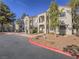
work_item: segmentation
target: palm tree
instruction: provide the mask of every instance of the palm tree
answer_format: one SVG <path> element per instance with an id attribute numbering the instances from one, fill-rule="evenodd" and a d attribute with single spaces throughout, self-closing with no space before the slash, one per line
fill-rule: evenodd
<path id="1" fill-rule="evenodd" d="M 59 23 L 58 19 L 59 15 L 58 5 L 57 5 L 55 0 L 53 0 L 50 6 L 49 11 L 50 24 L 50 28 L 53 28 L 56 33 L 56 27 L 57 27 Z"/>
<path id="2" fill-rule="evenodd" d="M 0 23 L 2 28 L 1 29 L 2 32 L 4 30 L 3 25 L 4 24 L 10 23 L 14 21 L 15 20 L 15 16 L 14 13 L 11 12 L 8 6 L 1 1 L 0 2 Z"/>
<path id="3" fill-rule="evenodd" d="M 72 11 L 70 12 L 72 12 L 72 16 L 73 28 L 75 28 L 77 32 L 77 35 L 79 33 L 78 29 L 79 31 L 79 14 L 77 14 L 77 9 L 79 9 L 79 0 L 70 0 L 69 6 L 70 6 Z M 78 10 L 78 12 L 79 12 L 79 11 Z"/>

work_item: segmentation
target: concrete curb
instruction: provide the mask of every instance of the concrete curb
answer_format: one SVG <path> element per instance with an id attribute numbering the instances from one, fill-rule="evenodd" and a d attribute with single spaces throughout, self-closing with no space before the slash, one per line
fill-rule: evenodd
<path id="1" fill-rule="evenodd" d="M 29 38 L 29 42 L 34 45 L 45 48 L 49 50 L 54 51 L 58 53 L 60 53 L 70 57 L 72 57 L 71 54 L 68 53 L 63 51 L 56 48 L 52 48 L 47 46 L 45 46 L 36 42 L 32 41 L 32 38 Z"/>
<path id="2" fill-rule="evenodd" d="M 27 35 L 23 33 L 11 32 L 4 32 L 5 35 L 12 35 L 13 34 L 19 36 L 25 36 L 26 38 Z"/>

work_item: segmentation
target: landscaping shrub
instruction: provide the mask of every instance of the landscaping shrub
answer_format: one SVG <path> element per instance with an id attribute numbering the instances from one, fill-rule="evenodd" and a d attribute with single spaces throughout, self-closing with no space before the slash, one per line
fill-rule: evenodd
<path id="1" fill-rule="evenodd" d="M 33 33 L 37 33 L 37 28 L 36 27 L 34 28 L 32 33 L 35 34 Z"/>
<path id="2" fill-rule="evenodd" d="M 74 45 L 70 45 L 65 47 L 64 46 L 63 51 L 68 52 L 73 56 L 77 56 L 79 53 L 79 46 Z"/>
<path id="3" fill-rule="evenodd" d="M 36 38 L 32 38 L 32 40 L 36 40 Z"/>

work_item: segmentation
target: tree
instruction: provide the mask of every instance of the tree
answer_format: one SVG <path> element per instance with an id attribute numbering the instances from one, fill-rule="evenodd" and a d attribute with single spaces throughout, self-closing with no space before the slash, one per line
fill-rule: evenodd
<path id="1" fill-rule="evenodd" d="M 22 20 L 18 19 L 16 20 L 16 24 L 18 24 L 19 25 L 21 21 Z"/>
<path id="2" fill-rule="evenodd" d="M 4 30 L 3 25 L 4 24 L 10 23 L 14 21 L 15 19 L 15 14 L 11 12 L 8 6 L 1 1 L 0 2 L 0 23 L 2 28 L 1 29 L 2 32 Z"/>
<path id="3" fill-rule="evenodd" d="M 59 14 L 58 5 L 57 5 L 55 0 L 53 0 L 52 4 L 50 5 L 49 12 L 50 24 L 50 28 L 51 28 L 55 29 L 53 30 L 56 31 L 56 28 L 59 24 L 59 19 L 58 21 Z"/>
<path id="4" fill-rule="evenodd" d="M 25 16 L 27 16 L 26 13 L 23 13 L 21 17 L 21 19 L 24 19 Z"/>
<path id="5" fill-rule="evenodd" d="M 72 19 L 73 24 L 73 28 L 75 28 L 77 32 L 77 35 L 79 33 L 78 29 L 79 31 L 79 14 L 77 14 L 77 10 L 79 9 L 79 0 L 70 0 L 69 6 L 71 7 Z M 79 11 L 78 10 L 78 12 L 79 12 Z"/>

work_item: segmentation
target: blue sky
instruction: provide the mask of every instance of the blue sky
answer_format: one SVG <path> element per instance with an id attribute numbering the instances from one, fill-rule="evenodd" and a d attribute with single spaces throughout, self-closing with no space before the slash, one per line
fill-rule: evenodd
<path id="1" fill-rule="evenodd" d="M 23 13 L 25 13 L 31 16 L 34 16 L 46 11 L 49 7 L 50 4 L 52 0 L 3 0 L 5 4 L 7 4 L 11 10 L 11 11 L 15 13 L 18 19 Z M 69 0 L 57 0 L 55 1 L 59 4 L 57 5 L 66 5 L 67 4 Z"/>

